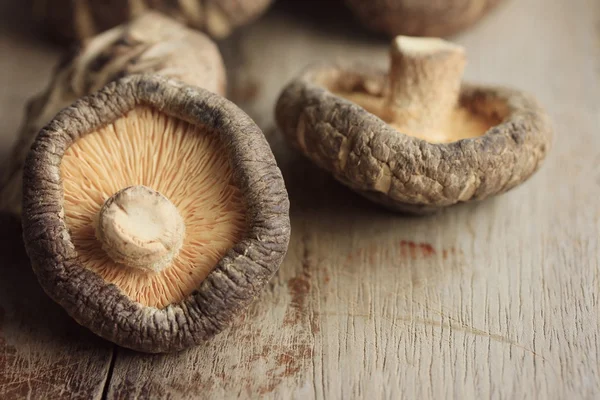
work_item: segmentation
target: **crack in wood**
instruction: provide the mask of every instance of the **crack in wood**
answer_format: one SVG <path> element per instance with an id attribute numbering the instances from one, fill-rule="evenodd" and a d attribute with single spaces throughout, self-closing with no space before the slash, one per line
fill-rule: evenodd
<path id="1" fill-rule="evenodd" d="M 108 397 L 112 381 L 112 379 L 116 363 L 117 356 L 118 352 L 118 348 L 115 344 L 112 349 L 110 362 L 107 371 L 103 384 L 103 387 L 101 396 L 101 400 L 105 400 L 109 398 Z"/>

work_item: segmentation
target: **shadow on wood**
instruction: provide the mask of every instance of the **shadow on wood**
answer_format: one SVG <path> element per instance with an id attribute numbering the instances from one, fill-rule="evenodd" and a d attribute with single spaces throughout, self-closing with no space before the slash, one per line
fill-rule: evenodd
<path id="1" fill-rule="evenodd" d="M 110 358 L 112 345 L 98 338 L 75 322 L 43 292 L 29 264 L 21 238 L 20 222 L 17 217 L 2 213 L 0 217 L 0 252 L 4 255 L 0 273 L 0 365 L 5 366 L 0 369 L 0 398 L 23 398 L 29 396 L 36 398 L 54 398 L 59 393 L 66 391 L 70 393 L 90 394 L 100 390 Z"/>

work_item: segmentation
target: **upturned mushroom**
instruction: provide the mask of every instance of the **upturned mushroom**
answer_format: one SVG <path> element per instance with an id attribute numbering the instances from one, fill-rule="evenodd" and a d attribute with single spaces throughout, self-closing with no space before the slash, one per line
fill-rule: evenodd
<path id="1" fill-rule="evenodd" d="M 26 156 L 37 133 L 62 109 L 68 106 L 80 97 L 98 90 L 111 81 L 123 76 L 138 73 L 156 73 L 169 76 L 193 85 L 201 87 L 221 95 L 225 95 L 226 89 L 225 67 L 217 46 L 205 35 L 190 29 L 156 12 L 149 12 L 125 25 L 114 28 L 88 41 L 66 56 L 56 69 L 51 82 L 45 92 L 37 96 L 29 102 L 23 124 L 9 158 L 5 163 L 0 174 L 0 210 L 20 214 L 21 199 L 22 172 Z"/>
<path id="2" fill-rule="evenodd" d="M 534 98 L 518 90 L 461 83 L 465 60 L 465 50 L 459 46 L 436 38 L 400 37 L 395 38 L 391 47 L 391 66 L 388 72 L 370 66 L 330 64 L 311 67 L 286 87 L 279 99 L 276 108 L 276 120 L 285 137 L 306 156 L 341 182 L 364 196 L 393 210 L 422 214 L 460 203 L 484 199 L 507 191 L 528 179 L 541 165 L 550 147 L 552 132 L 549 120 Z"/>
<path id="3" fill-rule="evenodd" d="M 372 30 L 392 36 L 399 35 L 422 36 L 448 36 L 467 28 L 478 21 L 503 0 L 450 0 L 446 1 L 430 0 L 345 0 L 346 3 L 363 25 Z"/>
<path id="4" fill-rule="evenodd" d="M 263 134 L 250 118 L 232 103 L 216 94 L 156 75 L 134 75 L 111 83 L 60 112 L 38 135 L 28 155 L 23 177 L 23 237 L 34 271 L 47 294 L 58 303 L 79 323 L 101 336 L 122 346 L 145 352 L 167 352 L 180 350 L 207 340 L 228 325 L 256 296 L 277 270 L 286 252 L 290 233 L 287 194 L 281 174 Z"/>
<path id="5" fill-rule="evenodd" d="M 165 17 L 158 17 L 144 30 L 127 29 L 108 32 L 95 39 L 56 74 L 57 80 L 41 105 L 63 100 L 74 93 L 91 92 L 58 113 L 35 137 L 23 166 L 22 222 L 25 247 L 43 290 L 80 324 L 118 345 L 150 353 L 177 351 L 205 341 L 223 329 L 250 304 L 280 266 L 290 238 L 289 203 L 283 179 L 264 136 L 254 122 L 234 104 L 199 85 L 220 92 L 223 88 L 221 62 L 196 60 L 193 51 L 202 51 L 202 41 L 191 43 L 200 46 L 192 51 L 184 41 L 170 40 L 152 28 Z M 192 64 L 175 62 L 169 56 L 187 54 Z M 169 36 L 183 28 L 164 20 Z M 136 74 L 156 70 L 161 74 Z"/>
<path id="6" fill-rule="evenodd" d="M 34 9 L 36 16 L 56 38 L 64 40 L 84 40 L 141 15 L 149 10 L 155 10 L 202 31 L 217 39 L 226 37 L 236 28 L 252 22 L 268 9 L 273 0 L 188 0 L 182 1 L 158 0 L 111 1 L 99 0 L 35 0 Z"/>

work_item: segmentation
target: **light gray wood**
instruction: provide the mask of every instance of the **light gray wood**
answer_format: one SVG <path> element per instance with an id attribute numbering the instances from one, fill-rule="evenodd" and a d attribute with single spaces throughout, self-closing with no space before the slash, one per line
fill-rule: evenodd
<path id="1" fill-rule="evenodd" d="M 372 61 L 378 65 L 387 66 L 387 40 L 366 37 L 344 19 L 329 27 L 327 17 L 301 15 L 313 22 L 297 19 L 299 6 L 282 6 L 223 45 L 234 85 L 231 96 L 248 111 L 268 135 L 284 173 L 292 205 L 292 238 L 289 253 L 274 283 L 245 317 L 206 346 L 177 355 L 140 357 L 130 352 L 119 352 L 109 394 L 116 399 L 127 392 L 164 394 L 177 398 L 265 397 L 270 398 L 596 398 L 600 396 L 599 313 L 599 248 L 600 144 L 600 43 L 599 39 L 600 3 L 593 0 L 512 0 L 455 41 L 466 46 L 470 58 L 465 79 L 514 86 L 534 93 L 551 114 L 556 128 L 555 148 L 543 169 L 527 184 L 493 201 L 454 208 L 428 218 L 407 218 L 381 211 L 335 182 L 285 146 L 274 125 L 272 108 L 282 87 L 309 62 L 340 58 Z"/>
<path id="2" fill-rule="evenodd" d="M 600 191 L 600 3 L 596 0 L 510 0 L 471 30 L 454 39 L 467 47 L 469 62 L 465 79 L 513 86 L 534 93 L 552 116 L 556 132 L 554 147 L 542 170 L 523 186 L 494 200 L 449 209 L 429 218 L 408 218 L 383 211 L 340 185 L 286 146 L 273 123 L 273 106 L 282 87 L 308 63 L 339 58 L 362 60 L 387 66 L 387 40 L 366 35 L 346 18 L 330 10 L 318 16 L 316 2 L 280 5 L 261 20 L 220 44 L 230 68 L 231 95 L 259 124 L 271 142 L 286 179 L 292 206 L 292 238 L 287 259 L 265 293 L 236 324 L 205 345 L 179 354 L 154 356 L 118 349 L 107 397 L 232 398 L 491 398 L 600 398 L 600 212 L 597 204 Z M 0 111 L 3 123 L 0 145 L 7 146 L 18 128 L 23 102 L 45 82 L 56 53 L 22 38 L 1 36 L 0 41 Z M 27 384 L 35 381 L 26 374 L 52 364 L 59 354 L 83 365 L 105 365 L 111 346 L 82 332 L 86 345 L 68 346 L 58 328 L 39 329 L 39 337 L 28 337 L 25 323 L 11 322 L 11 337 L 22 336 L 22 349 L 35 342 L 39 363 L 26 368 L 25 361 L 0 363 L 0 376 L 21 375 Z M 33 293 L 27 321 L 47 321 L 37 317 L 49 309 L 64 326 L 71 323 L 35 289 L 32 273 L 26 272 L 24 292 Z M 55 376 L 59 384 L 95 375 L 76 368 Z M 14 291 L 5 291 L 2 302 L 14 301 Z M 0 378 L 0 393 L 11 388 Z"/>

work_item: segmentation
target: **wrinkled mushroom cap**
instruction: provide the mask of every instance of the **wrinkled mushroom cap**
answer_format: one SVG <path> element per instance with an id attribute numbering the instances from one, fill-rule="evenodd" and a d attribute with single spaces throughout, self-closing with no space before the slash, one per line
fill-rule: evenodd
<path id="1" fill-rule="evenodd" d="M 403 132 L 339 93 L 367 96 L 375 99 L 386 97 L 387 71 L 363 65 L 330 64 L 311 67 L 286 87 L 278 100 L 276 111 L 277 122 L 285 137 L 309 159 L 332 174 L 338 180 L 364 196 L 393 210 L 421 214 L 459 203 L 484 199 L 507 191 L 529 178 L 540 166 L 551 144 L 552 131 L 547 116 L 532 97 L 521 92 L 506 88 L 461 84 L 458 102 L 459 115 L 466 113 L 489 124 L 488 129 L 473 137 L 436 143 Z"/>
<path id="2" fill-rule="evenodd" d="M 344 0 L 362 24 L 374 31 L 383 33 L 391 36 L 400 35 L 423 36 L 448 36 L 467 28 L 477 22 L 503 0 L 447 0 L 443 1 L 433 0 Z"/>
<path id="3" fill-rule="evenodd" d="M 179 350 L 204 341 L 220 331 L 248 305 L 277 270 L 286 252 L 290 233 L 287 196 L 282 177 L 264 136 L 250 118 L 229 101 L 207 91 L 158 76 L 131 76 L 112 83 L 96 93 L 81 99 L 60 113 L 40 132 L 29 153 L 24 173 L 22 222 L 25 245 L 34 270 L 45 291 L 77 321 L 97 334 L 122 346 L 146 352 L 163 352 Z M 218 140 L 208 139 L 197 146 L 217 146 L 222 159 L 229 160 L 231 184 L 236 188 L 219 191 L 227 196 L 239 193 L 232 201 L 241 201 L 244 218 L 244 230 L 233 235 L 237 240 L 224 250 L 194 289 L 182 298 L 169 304 L 145 305 L 146 300 L 132 298 L 136 292 L 131 293 L 87 262 L 72 219 L 75 201 L 69 197 L 74 185 L 83 183 L 76 176 L 85 176 L 88 187 L 102 185 L 102 178 L 115 183 L 124 172 L 115 170 L 100 174 L 74 172 L 65 175 L 66 166 L 77 166 L 77 154 L 72 150 L 82 151 L 95 140 L 113 145 L 109 136 L 112 128 L 118 137 L 128 133 L 110 127 L 127 123 L 126 119 L 134 112 L 152 116 L 152 111 L 164 115 L 164 121 L 155 123 L 180 133 L 178 142 L 172 146 L 186 148 L 185 141 L 191 134 L 216 135 Z M 161 185 L 165 199 L 157 198 L 157 205 L 172 200 L 186 225 L 185 238 L 180 254 L 189 250 L 192 255 L 196 245 L 186 250 L 186 242 L 194 229 L 193 219 L 204 211 L 210 212 L 221 203 L 220 198 L 205 200 L 210 195 L 177 199 L 176 192 L 200 184 L 200 191 L 210 191 L 205 182 L 180 182 L 174 178 L 179 167 L 189 175 L 197 168 L 191 151 L 179 162 L 168 156 L 170 164 L 161 169 L 142 169 L 147 175 L 164 174 L 164 179 L 148 179 L 149 184 Z M 141 239 L 150 237 L 155 233 L 134 229 L 125 233 Z M 203 181 L 229 167 L 210 161 L 216 170 L 202 176 Z M 91 158 L 80 159 L 85 168 L 100 168 L 101 163 Z M 92 201 L 81 197 L 82 207 L 101 207 L 103 199 Z M 125 214 L 137 219 L 127 202 L 117 199 Z M 186 129 L 168 128 L 168 119 L 174 120 Z M 195 202 L 203 205 L 191 213 L 187 211 Z M 165 226 L 178 226 L 157 215 Z M 160 141 L 162 131 L 158 128 L 152 135 Z M 209 231 L 219 225 L 217 221 L 203 228 Z M 195 267 L 189 262 L 182 266 L 193 272 Z M 110 268 L 137 269 L 117 264 Z M 144 195 L 144 189 L 130 196 Z M 93 235 L 94 223 L 87 223 Z M 180 261 L 190 254 L 176 257 Z M 215 180 L 210 186 L 222 184 Z M 104 198 L 114 194 L 105 192 Z M 148 271 L 148 277 L 157 272 Z"/>

